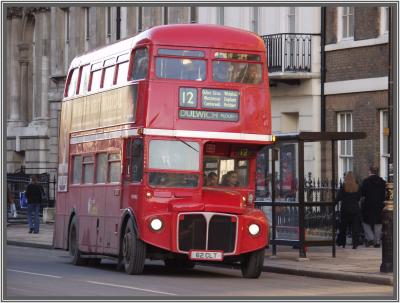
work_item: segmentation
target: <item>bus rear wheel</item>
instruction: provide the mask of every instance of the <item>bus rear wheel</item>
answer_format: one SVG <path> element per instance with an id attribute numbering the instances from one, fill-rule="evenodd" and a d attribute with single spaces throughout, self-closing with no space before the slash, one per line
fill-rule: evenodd
<path id="1" fill-rule="evenodd" d="M 76 217 L 74 216 L 71 222 L 69 233 L 69 252 L 72 257 L 72 263 L 79 266 L 88 264 L 87 263 L 87 259 L 82 258 L 82 254 L 79 250 L 78 235 L 77 228 Z"/>
<path id="2" fill-rule="evenodd" d="M 265 249 L 260 249 L 262 250 L 255 251 L 246 255 L 242 261 L 241 264 L 241 268 L 242 276 L 245 278 L 251 278 L 256 279 L 257 277 L 258 279 L 261 274 L 263 267 L 264 258 L 265 254 Z"/>
<path id="3" fill-rule="evenodd" d="M 127 274 L 131 275 L 135 275 L 140 274 L 143 272 L 146 255 L 146 247 L 145 243 L 138 238 L 135 230 L 133 227 L 133 221 L 129 220 L 126 226 L 124 235 L 122 243 L 122 251 L 124 267 Z"/>

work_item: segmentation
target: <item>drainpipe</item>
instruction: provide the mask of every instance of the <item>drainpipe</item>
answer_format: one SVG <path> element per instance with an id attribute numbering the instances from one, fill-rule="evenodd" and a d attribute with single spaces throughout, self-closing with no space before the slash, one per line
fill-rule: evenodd
<path id="1" fill-rule="evenodd" d="M 321 85 L 320 89 L 321 99 L 321 122 L 320 124 L 321 128 L 321 132 L 323 132 L 326 130 L 325 115 L 325 94 L 324 90 L 325 76 L 325 18 L 326 8 L 322 6 L 321 9 L 321 50 L 320 79 Z"/>

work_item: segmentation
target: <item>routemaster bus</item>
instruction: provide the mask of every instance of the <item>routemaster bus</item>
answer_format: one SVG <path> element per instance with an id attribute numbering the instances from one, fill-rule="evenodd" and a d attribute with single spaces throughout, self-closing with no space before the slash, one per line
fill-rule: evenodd
<path id="1" fill-rule="evenodd" d="M 61 112 L 59 160 L 54 247 L 69 250 L 75 265 L 100 262 L 102 258 L 115 258 L 128 274 L 143 273 L 145 258 L 163 260 L 167 267 L 182 268 L 193 268 L 197 262 L 211 262 L 240 265 L 243 278 L 258 278 L 262 270 L 265 248 L 268 244 L 269 225 L 262 211 L 254 207 L 256 159 L 257 152 L 271 141 L 271 124 L 270 101 L 265 45 L 256 34 L 239 29 L 211 25 L 190 24 L 186 25 L 169 25 L 154 27 L 135 36 L 89 52 L 73 59 L 68 72 Z"/>

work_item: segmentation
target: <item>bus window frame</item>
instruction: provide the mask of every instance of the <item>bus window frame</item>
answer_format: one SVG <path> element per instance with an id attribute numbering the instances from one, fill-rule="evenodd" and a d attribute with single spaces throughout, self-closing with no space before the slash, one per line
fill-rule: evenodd
<path id="1" fill-rule="evenodd" d="M 82 185 L 83 175 L 83 156 L 85 155 L 81 154 L 77 153 L 78 154 L 70 154 L 70 161 L 71 165 L 70 169 L 71 173 L 69 177 L 70 186 L 78 186 Z M 81 163 L 80 168 L 81 166 L 81 171 L 79 181 L 79 183 L 74 183 L 75 162 L 75 157 L 81 157 Z"/>
<path id="2" fill-rule="evenodd" d="M 121 166 L 123 161 L 122 156 L 120 151 L 112 151 L 107 153 L 107 183 L 110 184 L 121 184 L 122 177 L 123 173 L 123 169 Z M 120 164 L 119 166 L 120 168 L 118 181 L 111 181 L 110 174 L 111 168 L 110 170 L 110 165 L 115 162 L 119 162 Z M 117 160 L 110 160 L 110 156 L 112 156 L 113 155 L 119 155 L 119 159 Z"/>
<path id="3" fill-rule="evenodd" d="M 171 137 L 167 138 L 159 136 L 151 136 L 153 137 L 148 137 L 143 141 L 144 147 L 144 151 L 143 153 L 145 161 L 145 165 L 143 165 L 143 177 L 142 181 L 145 181 L 146 185 L 153 189 L 169 189 L 173 188 L 184 189 L 192 189 L 190 190 L 199 189 L 202 185 L 203 179 L 202 175 L 203 159 L 203 148 L 205 143 L 201 139 L 191 138 L 188 141 L 187 138 L 182 138 L 183 141 L 195 142 L 199 144 L 199 170 L 183 170 L 161 169 L 155 169 L 149 167 L 150 159 L 150 142 L 153 140 L 174 141 L 181 142 L 178 138 Z M 154 186 L 150 185 L 149 177 L 151 172 L 160 173 L 168 173 L 187 174 L 191 174 L 198 175 L 198 183 L 196 187 L 187 188 L 181 187 L 164 187 Z"/>
<path id="4" fill-rule="evenodd" d="M 93 185 L 95 184 L 94 179 L 95 181 L 95 172 L 96 174 L 95 167 L 95 154 L 93 153 L 85 153 L 87 154 L 82 154 L 82 175 L 81 184 L 86 185 Z M 85 177 L 85 165 L 93 165 L 93 172 L 92 179 L 90 182 L 86 182 Z M 88 158 L 91 157 L 91 162 L 85 162 L 85 158 Z"/>
<path id="5" fill-rule="evenodd" d="M 123 85 L 127 83 L 128 81 L 129 70 L 129 66 L 130 56 L 128 52 L 127 52 L 117 56 L 116 64 L 114 81 L 114 85 Z M 122 79 L 121 83 L 118 83 L 119 69 L 122 64 L 126 63 L 126 61 L 128 66 L 127 73 L 127 74 L 125 78 L 120 78 Z M 123 57 L 126 56 L 126 58 Z"/>
<path id="6" fill-rule="evenodd" d="M 145 155 L 145 139 L 142 137 L 130 137 L 125 140 L 123 150 L 122 169 L 122 178 L 124 182 L 126 182 L 134 184 L 142 184 L 144 179 L 144 173 L 145 167 L 144 163 Z M 141 179 L 140 181 L 134 180 L 133 179 L 133 154 L 131 154 L 133 145 L 133 143 L 138 140 L 141 140 L 142 146 L 141 145 L 142 151 L 141 149 L 142 155 L 142 168 Z M 131 170 L 130 174 L 127 173 L 128 163 L 130 164 Z M 129 148 L 131 149 L 128 149 L 128 143 L 129 144 Z"/>
<path id="7" fill-rule="evenodd" d="M 94 184 L 104 185 L 108 183 L 107 176 L 108 178 L 108 152 L 104 151 L 99 151 L 95 153 L 94 157 L 95 163 L 94 180 Z M 98 182 L 98 162 L 98 156 L 102 154 L 106 156 L 106 160 L 105 175 L 104 182 Z"/>
<path id="8" fill-rule="evenodd" d="M 129 82 L 136 82 L 140 81 L 149 80 L 149 76 L 151 69 L 151 57 L 153 57 L 151 52 L 150 45 L 148 44 L 138 44 L 132 49 L 130 59 L 129 67 L 128 71 L 127 80 Z M 134 66 L 134 62 L 137 50 L 144 49 L 145 47 L 147 50 L 148 63 L 147 70 L 147 74 L 145 78 L 137 79 L 133 79 Z"/>
<path id="9" fill-rule="evenodd" d="M 209 57 L 210 61 L 210 80 L 214 83 L 224 84 L 245 85 L 262 86 L 266 78 L 265 72 L 266 66 L 266 59 L 264 54 L 260 52 L 252 51 L 220 49 L 212 49 Z M 214 80 L 213 71 L 214 73 L 213 65 L 215 61 L 220 61 L 237 63 L 258 64 L 261 66 L 261 77 L 260 82 L 256 84 L 252 83 L 230 82 L 231 81 L 226 82 L 222 82 Z M 239 54 L 258 55 L 260 58 L 260 60 L 246 60 L 226 58 L 217 58 L 215 53 L 235 53 Z"/>
<path id="10" fill-rule="evenodd" d="M 116 72 L 117 58 L 116 56 L 111 56 L 113 57 L 105 58 L 103 61 L 102 75 L 101 84 L 101 88 L 99 89 L 111 89 L 115 84 L 115 76 Z M 104 87 L 104 82 L 105 78 L 106 70 L 111 67 L 115 67 L 114 68 L 112 79 L 112 82 L 110 86 L 106 87 Z"/>
<path id="11" fill-rule="evenodd" d="M 76 96 L 77 96 L 77 88 L 79 83 L 78 80 L 80 76 L 80 66 L 76 66 L 76 67 L 70 69 L 70 70 L 67 77 L 67 85 L 65 85 L 64 96 L 64 98 L 72 98 Z M 73 93 L 71 96 L 68 96 L 69 87 L 70 87 L 73 74 L 73 73 L 76 69 L 78 72 L 78 77 L 74 92 Z"/>
<path id="12" fill-rule="evenodd" d="M 159 78 L 157 75 L 156 68 L 154 67 L 152 78 L 158 81 L 187 81 L 191 83 L 195 82 L 204 83 L 208 81 L 210 75 L 209 74 L 210 69 L 209 66 L 210 57 L 209 50 L 200 47 L 180 46 L 158 45 L 160 46 L 155 47 L 153 51 L 152 56 L 155 66 L 158 57 L 159 58 L 182 59 L 180 60 L 187 59 L 194 60 L 205 61 L 205 79 L 200 81 L 196 80 L 183 79 L 165 78 Z M 160 49 L 187 51 L 197 51 L 201 52 L 205 55 L 201 57 L 199 56 L 192 56 L 184 55 L 186 56 L 175 55 L 159 54 Z"/>
<path id="13" fill-rule="evenodd" d="M 79 76 L 77 88 L 76 96 L 80 96 L 89 92 L 88 87 L 89 89 L 90 75 L 90 64 L 84 64 L 79 66 Z M 81 84 L 82 79 L 83 75 L 84 68 L 88 66 L 89 68 L 89 77 L 86 89 L 86 92 L 81 91 L 81 86 L 82 88 L 83 91 L 83 87 Z"/>
<path id="14" fill-rule="evenodd" d="M 100 60 L 91 64 L 90 74 L 89 87 L 88 92 L 92 93 L 100 91 L 102 88 L 103 70 L 104 60 Z M 93 76 L 94 72 L 98 72 L 96 71 L 101 71 L 100 79 L 100 83 L 99 88 L 98 88 L 95 90 L 93 90 Z M 100 63 L 102 63 L 100 67 L 95 66 Z"/>

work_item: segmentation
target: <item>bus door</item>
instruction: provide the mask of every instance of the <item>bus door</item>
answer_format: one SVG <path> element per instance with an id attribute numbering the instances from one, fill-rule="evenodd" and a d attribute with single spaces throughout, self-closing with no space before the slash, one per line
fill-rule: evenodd
<path id="1" fill-rule="evenodd" d="M 142 182 L 143 178 L 143 139 L 138 137 L 128 138 L 125 142 L 125 157 L 124 161 L 123 186 L 123 196 L 121 208 L 124 209 L 130 207 L 135 211 L 137 206 L 138 201 L 140 196 L 140 192 L 143 184 Z"/>

